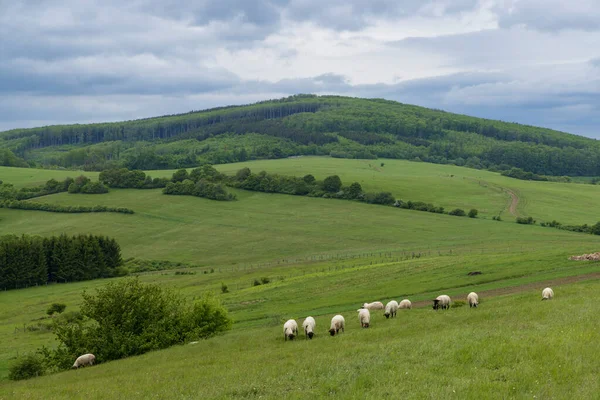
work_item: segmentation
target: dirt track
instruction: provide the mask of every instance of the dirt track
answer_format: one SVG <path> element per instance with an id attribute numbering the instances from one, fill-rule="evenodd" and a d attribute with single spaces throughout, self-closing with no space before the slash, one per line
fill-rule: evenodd
<path id="1" fill-rule="evenodd" d="M 493 297 L 503 295 L 517 293 L 535 289 L 539 289 L 541 291 L 544 287 L 557 286 L 585 281 L 595 279 L 600 279 L 600 272 L 587 273 L 589 274 L 554 279 L 545 281 L 536 282 L 518 286 L 494 289 L 478 292 L 478 295 L 483 298 Z M 432 304 L 431 300 L 427 300 L 425 301 L 413 302 L 413 307 L 422 307 L 429 306 Z M 466 299 L 467 293 L 456 295 L 452 296 L 457 299 Z"/>
<path id="2" fill-rule="evenodd" d="M 513 216 L 517 217 L 517 205 L 518 207 L 519 198 L 516 193 L 511 190 L 506 188 L 506 192 L 511 196 L 511 203 L 509 207 L 509 211 Z"/>

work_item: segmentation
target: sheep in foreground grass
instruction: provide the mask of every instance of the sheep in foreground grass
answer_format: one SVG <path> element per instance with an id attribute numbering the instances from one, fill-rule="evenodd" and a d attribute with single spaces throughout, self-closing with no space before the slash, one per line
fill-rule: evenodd
<path id="1" fill-rule="evenodd" d="M 93 354 L 89 353 L 85 354 L 78 357 L 72 367 L 72 368 L 77 369 L 80 367 L 91 366 L 93 366 L 96 358 Z"/>
<path id="2" fill-rule="evenodd" d="M 403 299 L 399 304 L 398 308 L 401 309 L 412 309 L 412 304 L 410 300 L 406 299 Z"/>
<path id="3" fill-rule="evenodd" d="M 371 303 L 364 303 L 362 307 L 362 308 L 367 309 L 371 311 L 378 310 L 383 310 L 384 308 L 384 306 L 382 302 L 373 302 Z"/>
<path id="4" fill-rule="evenodd" d="M 470 308 L 477 307 L 479 303 L 478 295 L 474 292 L 472 292 L 468 294 L 467 298 Z"/>
<path id="5" fill-rule="evenodd" d="M 552 289 L 548 287 L 549 288 L 545 288 L 542 292 L 542 300 L 550 300 L 554 297 L 554 293 Z"/>
<path id="6" fill-rule="evenodd" d="M 298 325 L 296 321 L 292 319 L 290 319 L 285 323 L 283 327 L 284 333 L 284 340 L 288 339 L 293 340 L 296 335 L 297 337 L 298 333 Z"/>
<path id="7" fill-rule="evenodd" d="M 329 332 L 332 337 L 340 331 L 344 332 L 345 325 L 345 321 L 344 317 L 340 315 L 337 315 L 332 318 Z"/>
<path id="8" fill-rule="evenodd" d="M 445 295 L 441 295 L 432 301 L 434 302 L 433 307 L 434 310 L 438 310 L 440 308 L 443 310 L 451 308 L 450 307 L 451 300 L 449 296 Z"/>
<path id="9" fill-rule="evenodd" d="M 384 316 L 387 318 L 391 317 L 395 317 L 399 306 L 398 302 L 394 300 L 388 302 L 385 308 Z"/>
<path id="10" fill-rule="evenodd" d="M 310 316 L 304 320 L 304 321 L 302 325 L 304 330 L 305 336 L 308 338 L 312 339 L 314 335 L 315 325 L 316 327 L 316 322 L 314 318 Z"/>
<path id="11" fill-rule="evenodd" d="M 370 313 L 368 309 L 367 309 L 362 308 L 357 310 L 358 312 L 358 317 L 362 328 L 369 328 L 370 324 Z"/>

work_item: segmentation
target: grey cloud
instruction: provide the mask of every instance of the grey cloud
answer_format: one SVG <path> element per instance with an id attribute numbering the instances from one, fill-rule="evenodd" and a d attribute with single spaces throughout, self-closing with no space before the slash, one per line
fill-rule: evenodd
<path id="1" fill-rule="evenodd" d="M 529 0 L 525 1 L 513 0 L 503 1 L 494 9 L 498 15 L 498 20 L 501 27 L 508 27 L 518 25 L 526 26 L 526 27 L 543 31 L 579 30 L 590 31 L 595 31 L 600 30 L 600 7 L 597 0 L 574 0 L 570 1 L 558 0 Z"/>

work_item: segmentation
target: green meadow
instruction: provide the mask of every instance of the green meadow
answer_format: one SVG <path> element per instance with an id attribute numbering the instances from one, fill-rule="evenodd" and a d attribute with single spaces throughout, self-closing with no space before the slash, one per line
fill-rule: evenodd
<path id="1" fill-rule="evenodd" d="M 64 205 L 101 205 L 132 208 L 136 214 L 65 214 L 0 208 L 0 234 L 29 234 L 44 235 L 89 233 L 113 236 L 121 245 L 123 258 L 175 261 L 198 267 L 175 270 L 139 274 L 139 279 L 172 288 L 192 301 L 208 291 L 216 294 L 229 310 L 235 322 L 232 331 L 213 339 L 88 368 L 14 383 L 7 380 L 8 367 L 19 355 L 54 343 L 52 332 L 34 327 L 48 322 L 44 312 L 52 302 L 64 302 L 71 311 L 79 308 L 82 290 L 92 291 L 108 282 L 103 280 L 45 286 L 0 293 L 0 398 L 240 398 L 312 398 L 336 395 L 345 398 L 592 398 L 599 390 L 596 377 L 600 371 L 597 319 L 600 303 L 593 300 L 600 286 L 597 263 L 568 261 L 570 255 L 598 251 L 600 237 L 543 227 L 516 224 L 510 210 L 511 192 L 518 197 L 515 214 L 568 223 L 597 223 L 600 207 L 596 201 L 600 188 L 592 185 L 520 181 L 491 172 L 452 166 L 393 160 L 355 160 L 311 157 L 217 165 L 221 172 L 234 173 L 242 167 L 289 175 L 313 174 L 318 180 L 337 173 L 346 185 L 358 180 L 366 191 L 390 191 L 399 199 L 429 202 L 447 208 L 479 209 L 480 218 L 472 219 L 346 201 L 233 190 L 239 201 L 219 202 L 188 196 L 166 196 L 159 190 L 112 189 L 108 194 L 92 195 L 61 193 L 29 200 Z M 360 330 L 355 310 L 367 301 L 409 298 L 418 306 L 390 321 L 375 313 L 371 329 Z M 41 184 L 51 178 L 62 179 L 82 172 L 0 168 L 0 180 L 22 186 Z M 281 326 L 288 318 L 296 318 L 299 323 L 309 314 L 317 318 L 317 338 L 284 343 Z M 480 308 L 457 307 L 445 312 L 433 312 L 428 301 L 443 292 L 462 302 L 470 290 L 483 294 Z M 338 312 L 346 316 L 347 332 L 333 339 L 326 334 L 331 317 Z M 553 301 L 540 302 L 542 288 L 551 281 L 557 297 Z M 271 283 L 253 287 L 253 280 L 268 277 Z M 152 177 L 168 176 L 174 171 L 149 171 Z M 230 293 L 221 294 L 221 283 L 228 285 Z M 576 276 L 586 279 L 573 284 Z M 83 173 L 95 179 L 97 173 Z M 501 214 L 500 222 L 491 219 Z"/>
<path id="2" fill-rule="evenodd" d="M 332 396 L 357 399 L 404 398 L 414 399 L 433 398 L 463 399 L 468 398 L 595 398 L 600 389 L 597 377 L 600 371 L 597 317 L 600 307 L 594 297 L 600 288 L 600 280 L 555 287 L 556 299 L 546 302 L 540 302 L 540 290 L 530 290 L 507 296 L 483 298 L 479 308 L 460 307 L 444 312 L 435 312 L 428 307 L 398 312 L 398 318 L 387 320 L 380 314 L 373 314 L 370 329 L 360 329 L 355 310 L 337 308 L 317 317 L 317 334 L 313 340 L 305 340 L 303 333 L 293 342 L 283 340 L 281 324 L 234 330 L 222 336 L 191 345 L 179 346 L 123 360 L 20 382 L 0 384 L 3 398 L 225 398 L 316 398 Z M 346 331 L 337 337 L 327 335 L 330 317 L 340 312 L 346 317 Z M 306 314 L 287 314 L 291 317 L 300 317 Z"/>

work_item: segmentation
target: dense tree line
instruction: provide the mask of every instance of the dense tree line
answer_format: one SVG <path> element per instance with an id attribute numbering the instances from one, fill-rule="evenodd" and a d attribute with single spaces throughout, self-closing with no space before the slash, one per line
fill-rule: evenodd
<path id="1" fill-rule="evenodd" d="M 539 175 L 600 176 L 600 143 L 595 140 L 542 128 L 470 117 L 378 99 L 357 99 L 333 96 L 300 95 L 278 100 L 237 107 L 228 107 L 184 114 L 117 123 L 61 126 L 9 131 L 0 134 L 0 146 L 8 148 L 31 162 L 39 162 L 45 165 L 78 166 L 88 169 L 101 170 L 107 167 L 126 167 L 130 169 L 157 169 L 191 167 L 206 163 L 226 163 L 261 158 L 278 158 L 305 154 L 352 158 L 394 158 L 505 171 L 514 167 Z M 250 134 L 253 140 L 241 146 L 212 146 L 217 143 L 233 140 Z M 44 152 L 47 146 L 74 146 L 69 152 Z M 179 149 L 174 143 L 193 140 L 198 144 L 187 149 Z M 262 138 L 273 138 L 270 142 Z"/>
<path id="2" fill-rule="evenodd" d="M 119 169 L 113 169 L 102 171 L 99 176 L 99 181 L 109 187 L 116 188 L 128 188 L 145 189 L 164 188 L 170 180 L 166 178 L 155 178 L 153 179 L 140 170 L 129 170 L 126 168 L 121 168 Z"/>
<path id="3" fill-rule="evenodd" d="M 76 205 L 68 206 L 56 204 L 32 202 L 28 201 L 12 200 L 0 201 L 0 208 L 42 211 L 61 213 L 86 213 L 109 212 L 113 212 L 127 214 L 132 214 L 135 212 L 129 208 L 119 207 L 110 207 L 101 205 L 91 206 L 84 206 Z"/>
<path id="4" fill-rule="evenodd" d="M 0 166 L 19 167 L 29 167 L 28 163 L 22 159 L 16 156 L 13 152 L 8 149 L 0 149 Z"/>
<path id="5" fill-rule="evenodd" d="M 512 168 L 507 171 L 503 171 L 501 174 L 505 176 L 522 180 L 548 181 L 547 177 L 525 171 L 519 168 Z"/>
<path id="6" fill-rule="evenodd" d="M 463 210 L 459 210 L 463 214 L 457 213 L 458 209 L 453 212 L 445 212 L 443 207 L 439 207 L 421 202 L 396 200 L 390 192 L 364 192 L 360 183 L 355 182 L 345 187 L 338 175 L 328 176 L 322 181 L 316 180 L 313 175 L 309 174 L 301 178 L 297 177 L 274 174 L 269 174 L 263 171 L 257 174 L 252 173 L 249 168 L 243 168 L 237 172 L 235 176 L 226 179 L 227 185 L 246 190 L 257 191 L 269 193 L 278 193 L 305 196 L 359 201 L 371 204 L 387 205 L 420 211 L 465 216 L 466 214 Z M 471 210 L 470 216 L 474 218 L 477 214 L 477 210 Z"/>
<path id="7" fill-rule="evenodd" d="M 63 235 L 44 238 L 33 236 L 20 236 L 9 235 L 0 237 L 0 289 L 6 290 L 56 282 L 80 281 L 115 276 L 120 272 L 116 269 L 122 265 L 120 246 L 115 240 L 107 237 L 87 235 L 69 236 Z"/>
<path id="8" fill-rule="evenodd" d="M 173 174 L 171 181 L 166 186 L 163 190 L 163 193 L 169 195 L 189 195 L 222 201 L 231 201 L 236 200 L 236 196 L 226 191 L 223 185 L 219 182 L 225 179 L 225 175 L 221 174 L 213 167 L 209 165 L 204 166 L 193 170 L 188 174 L 187 170 L 183 169 L 179 170 Z"/>

